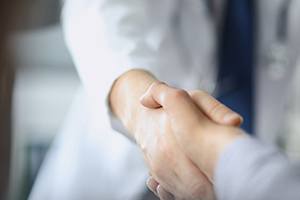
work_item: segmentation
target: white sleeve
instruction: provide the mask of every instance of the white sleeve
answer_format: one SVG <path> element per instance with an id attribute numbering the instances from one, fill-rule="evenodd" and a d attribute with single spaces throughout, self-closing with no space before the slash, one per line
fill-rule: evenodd
<path id="1" fill-rule="evenodd" d="M 85 89 L 94 109 L 94 114 L 101 115 L 101 120 L 102 126 L 110 125 L 110 121 L 106 99 L 114 80 L 120 75 L 131 68 L 136 68 L 151 69 L 152 63 L 157 56 L 157 51 L 164 39 L 168 37 L 170 23 L 176 2 L 173 0 L 67 0 L 65 3 L 62 16 L 63 26 L 66 42 L 74 61 Z M 100 119 L 98 115 L 98 124 Z"/>
<path id="2" fill-rule="evenodd" d="M 300 195 L 300 165 L 289 162 L 286 156 L 281 153 L 277 148 L 261 142 L 255 139 L 248 138 L 244 138 L 236 141 L 226 149 L 219 161 L 215 174 L 215 189 L 218 199 L 223 200 L 264 200 L 269 199 L 276 200 L 280 200 L 284 199 L 293 200 L 299 199 Z"/>

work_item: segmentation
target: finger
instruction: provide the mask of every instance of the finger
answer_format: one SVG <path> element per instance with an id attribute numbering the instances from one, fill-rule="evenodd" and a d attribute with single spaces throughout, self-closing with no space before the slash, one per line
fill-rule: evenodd
<path id="1" fill-rule="evenodd" d="M 202 91 L 191 91 L 189 93 L 192 98 L 197 105 L 210 119 L 219 124 L 226 125 L 239 126 L 243 123 L 243 118 L 238 114 L 211 96 L 207 93 Z M 180 90 L 171 87 L 161 82 L 154 82 L 149 88 L 145 94 L 141 99 L 141 103 L 145 106 L 149 108 L 158 108 L 162 106 L 159 98 L 155 98 L 159 95 L 152 95 L 154 88 L 158 88 L 162 89 L 160 94 L 163 98 L 163 94 L 167 92 L 167 91 L 175 93 L 176 92 L 180 92 Z"/>
<path id="2" fill-rule="evenodd" d="M 184 91 L 170 86 L 162 82 L 155 82 L 150 85 L 150 86 L 144 95 L 141 97 L 140 102 L 146 107 L 150 108 L 165 107 L 163 108 L 169 107 L 172 102 L 177 99 L 178 100 L 178 97 L 187 97 L 188 93 Z M 167 101 L 166 98 L 169 99 L 170 96 L 174 96 L 177 98 L 176 99 L 172 99 L 172 101 Z"/>
<path id="3" fill-rule="evenodd" d="M 158 188 L 159 184 L 154 178 L 150 176 L 147 180 L 146 184 L 150 191 L 153 192 L 158 198 L 157 190 L 157 186 Z"/>
<path id="4" fill-rule="evenodd" d="M 151 94 L 151 92 L 153 89 L 153 87 L 155 87 L 159 84 L 165 84 L 161 82 L 155 82 L 153 83 L 152 83 L 146 92 L 141 98 L 140 100 L 142 104 L 146 107 L 154 109 L 156 108 L 160 108 L 161 106 L 153 97 Z"/>
<path id="5" fill-rule="evenodd" d="M 190 95 L 199 108 L 212 120 L 219 124 L 226 125 L 236 126 L 240 126 L 243 122 L 243 118 L 238 114 L 217 100 L 207 93 L 202 91 L 196 90 L 198 91 L 193 91 L 189 92 Z"/>
<path id="6" fill-rule="evenodd" d="M 174 200 L 174 198 L 172 194 L 168 192 L 160 185 L 157 187 L 157 193 L 160 199 L 163 200 Z"/>
<path id="7" fill-rule="evenodd" d="M 186 118 L 190 119 L 189 121 L 189 125 L 198 125 L 202 122 L 206 122 L 207 117 L 205 117 L 196 105 L 192 99 L 186 91 L 171 87 L 166 84 L 158 82 L 154 82 L 149 88 L 146 93 L 142 96 L 141 101 L 142 105 L 149 108 L 153 108 L 151 105 L 157 104 L 163 107 L 166 112 L 170 114 L 175 119 L 179 119 Z"/>

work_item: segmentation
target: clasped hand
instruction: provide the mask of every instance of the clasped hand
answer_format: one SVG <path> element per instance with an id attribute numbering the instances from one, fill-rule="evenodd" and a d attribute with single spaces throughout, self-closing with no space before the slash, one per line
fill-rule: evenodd
<path id="1" fill-rule="evenodd" d="M 236 138 L 242 135 L 240 130 L 233 127 L 240 125 L 242 121 L 241 117 L 219 102 L 206 93 L 201 91 L 188 92 L 171 87 L 163 83 L 155 82 L 149 88 L 146 93 L 142 96 L 140 101 L 143 106 L 138 113 L 135 125 L 132 129 L 136 142 L 140 147 L 150 171 L 150 177 L 147 182 L 148 187 L 152 191 L 161 199 L 203 199 L 208 200 L 215 199 L 213 188 L 213 175 L 215 166 L 219 156 L 227 144 L 231 142 Z"/>
<path id="2" fill-rule="evenodd" d="M 121 120 L 128 132 L 128 136 L 135 140 L 143 152 L 144 158 L 149 169 L 150 177 L 147 183 L 148 187 L 161 199 L 165 200 L 170 199 L 193 199 L 213 200 L 215 197 L 213 186 L 214 176 L 214 171 L 220 155 L 224 150 L 226 146 L 239 137 L 244 136 L 238 127 L 242 122 L 242 118 L 238 115 L 206 93 L 201 91 L 188 92 L 171 87 L 163 83 L 158 82 L 157 79 L 148 72 L 141 70 L 132 70 L 125 73 L 118 78 L 112 88 L 110 96 L 110 102 L 113 113 Z"/>

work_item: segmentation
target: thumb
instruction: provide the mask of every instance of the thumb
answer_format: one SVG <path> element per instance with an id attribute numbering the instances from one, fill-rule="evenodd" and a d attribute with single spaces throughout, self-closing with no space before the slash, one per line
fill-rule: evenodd
<path id="1" fill-rule="evenodd" d="M 156 87 L 161 84 L 166 84 L 162 82 L 155 82 L 150 85 L 150 86 L 147 90 L 145 94 L 141 96 L 140 101 L 142 104 L 144 106 L 148 108 L 154 109 L 162 107 L 163 106 L 159 103 L 159 99 L 157 102 L 157 94 L 158 96 L 157 92 L 154 96 L 152 93 L 154 87 Z M 155 91 L 157 91 L 156 89 Z"/>
<path id="2" fill-rule="evenodd" d="M 210 119 L 216 123 L 221 125 L 240 126 L 244 119 L 238 114 L 230 109 L 207 93 L 199 90 L 195 91 L 188 92 L 194 102 L 203 113 Z M 178 96 L 183 95 L 184 91 L 173 88 L 161 82 L 154 82 L 149 88 L 146 93 L 142 96 L 140 100 L 143 105 L 148 108 L 155 109 L 164 106 L 161 104 L 163 100 L 164 94 L 169 93 L 177 93 Z M 164 107 L 170 104 L 168 102 Z"/>
<path id="3" fill-rule="evenodd" d="M 149 88 L 145 94 L 141 97 L 140 101 L 143 106 L 150 108 L 157 108 L 162 107 L 177 123 L 174 124 L 180 125 L 181 119 L 188 119 L 189 125 L 197 125 L 208 121 L 207 117 L 201 112 L 195 103 L 190 96 L 186 91 L 171 87 L 164 83 L 158 82 L 154 82 Z"/>
<path id="4" fill-rule="evenodd" d="M 243 118 L 238 114 L 217 100 L 209 94 L 203 91 L 197 90 L 193 91 L 189 92 L 189 93 L 193 100 L 197 105 L 205 114 L 206 116 L 218 124 L 223 125 L 235 126 L 239 126 L 243 123 Z"/>

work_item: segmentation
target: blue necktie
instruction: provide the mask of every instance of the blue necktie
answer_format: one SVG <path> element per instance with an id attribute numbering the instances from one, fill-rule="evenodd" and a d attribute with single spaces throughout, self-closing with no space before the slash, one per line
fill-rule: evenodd
<path id="1" fill-rule="evenodd" d="M 228 0 L 222 31 L 220 36 L 219 57 L 219 72 L 218 77 L 220 93 L 219 100 L 240 114 L 244 117 L 244 121 L 242 128 L 252 135 L 253 133 L 253 71 L 254 65 L 253 61 L 254 39 L 254 4 L 253 0 Z"/>

